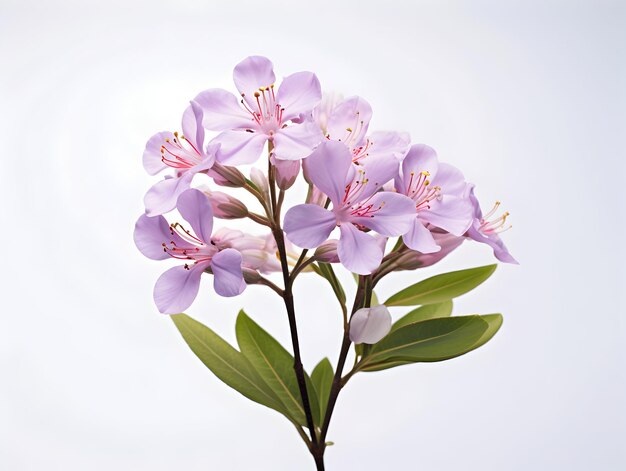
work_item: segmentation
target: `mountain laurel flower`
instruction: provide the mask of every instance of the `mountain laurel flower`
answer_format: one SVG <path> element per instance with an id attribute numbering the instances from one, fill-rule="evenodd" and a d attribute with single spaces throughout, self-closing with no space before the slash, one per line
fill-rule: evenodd
<path id="1" fill-rule="evenodd" d="M 375 132 L 368 136 L 367 134 L 372 114 L 371 105 L 361 97 L 353 96 L 336 103 L 324 102 L 318 106 L 325 108 L 313 113 L 317 118 L 317 123 L 324 132 L 327 139 L 342 142 L 351 150 L 353 162 L 358 162 L 369 157 L 374 158 L 384 156 L 393 156 L 399 161 L 406 155 L 410 146 L 410 137 L 408 133 L 392 132 Z"/>
<path id="2" fill-rule="evenodd" d="M 308 177 L 317 188 L 327 195 L 332 203 L 332 210 L 313 204 L 303 204 L 292 207 L 285 215 L 284 230 L 291 241 L 300 247 L 314 249 L 326 240 L 335 227 L 339 227 L 340 235 L 337 250 L 340 261 L 350 271 L 360 274 L 368 274 L 378 267 L 383 257 L 383 250 L 375 238 L 365 232 L 371 230 L 389 238 L 405 234 L 411 227 L 415 214 L 415 208 L 412 200 L 406 196 L 391 192 L 378 191 L 397 174 L 399 164 L 395 158 L 378 158 L 357 166 L 352 163 L 352 154 L 346 146 L 336 141 L 324 141 L 307 159 Z"/>
<path id="3" fill-rule="evenodd" d="M 368 308 L 361 308 L 355 312 L 350 321 L 349 334 L 350 340 L 356 344 L 373 344 L 379 342 L 391 331 L 392 321 L 390 313 L 385 305 L 379 305 Z"/>
<path id="4" fill-rule="evenodd" d="M 279 160 L 299 160 L 309 154 L 319 143 L 323 137 L 320 130 L 312 120 L 307 118 L 321 99 L 321 88 L 318 78 L 312 72 L 298 72 L 284 78 L 280 86 L 275 89 L 276 79 L 271 61 L 263 56 L 250 56 L 235 66 L 233 77 L 237 89 L 241 96 L 240 101 L 234 94 L 222 89 L 210 89 L 200 93 L 195 99 L 203 109 L 203 122 L 206 129 L 222 132 L 211 141 L 220 144 L 216 157 L 218 161 L 226 165 L 249 164 L 254 162 L 259 158 L 268 140 L 272 145 L 272 152 Z"/>
<path id="5" fill-rule="evenodd" d="M 201 108 L 196 103 L 192 102 L 183 114 L 182 123 L 183 134 L 167 132 L 160 132 L 150 138 L 143 155 L 143 163 L 146 170 L 150 175 L 154 175 L 169 167 L 175 171 L 174 176 L 169 176 L 152 186 L 146 194 L 144 200 L 147 215 L 152 216 L 164 214 L 174 209 L 177 199 L 182 192 L 188 189 L 195 174 L 201 172 L 207 172 L 214 165 L 216 145 L 211 145 L 204 149 L 205 132 L 202 123 L 203 116 Z"/>
<path id="6" fill-rule="evenodd" d="M 473 206 L 473 218 L 472 223 L 467 232 L 467 236 L 475 241 L 487 244 L 493 249 L 494 256 L 502 262 L 506 263 L 519 264 L 509 252 L 499 235 L 513 226 L 507 225 L 506 222 L 509 213 L 505 212 L 498 217 L 494 217 L 498 210 L 501 203 L 497 201 L 489 212 L 483 215 L 480 205 L 477 198 L 474 193 L 474 185 L 470 185 L 467 190 L 468 198 Z"/>
<path id="7" fill-rule="evenodd" d="M 395 188 L 398 193 L 406 195 L 413 201 L 416 214 L 411 228 L 402 238 L 407 247 L 425 254 L 439 251 L 441 247 L 437 244 L 426 225 L 431 224 L 457 236 L 463 235 L 471 225 L 473 212 L 472 204 L 466 196 L 467 184 L 461 172 L 453 166 L 438 162 L 436 152 L 431 147 L 421 144 L 412 146 L 402 163 L 401 170 L 395 180 Z"/>
<path id="8" fill-rule="evenodd" d="M 238 219 L 247 217 L 249 213 L 245 204 L 238 199 L 226 193 L 216 191 L 212 191 L 206 188 L 199 188 L 207 197 L 211 205 L 214 217 L 222 219 Z"/>
<path id="9" fill-rule="evenodd" d="M 240 294 L 246 287 L 242 273 L 242 256 L 237 250 L 230 248 L 221 249 L 212 237 L 213 223 L 213 216 L 210 203 L 205 194 L 195 189 L 188 189 L 179 196 L 176 206 L 180 214 L 190 225 L 193 233 L 179 223 L 169 225 L 163 216 L 150 217 L 144 214 L 140 217 L 135 226 L 134 239 L 136 246 L 146 257 L 156 260 L 172 258 L 184 261 L 184 265 L 172 268 L 164 272 L 157 281 L 154 288 L 154 299 L 160 313 L 171 314 L 182 312 L 191 305 L 198 293 L 201 275 L 207 270 L 214 274 L 214 289 L 219 295 L 228 297 Z"/>

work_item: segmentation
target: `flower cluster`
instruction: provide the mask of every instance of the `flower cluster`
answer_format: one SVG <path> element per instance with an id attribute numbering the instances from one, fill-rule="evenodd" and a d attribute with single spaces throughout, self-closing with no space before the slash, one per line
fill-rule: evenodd
<path id="1" fill-rule="evenodd" d="M 210 89 L 197 94 L 182 115 L 181 132 L 159 132 L 148 140 L 142 162 L 150 176 L 168 170 L 168 174 L 148 190 L 144 200 L 145 212 L 136 223 L 134 239 L 142 254 L 154 260 L 175 259 L 180 264 L 164 272 L 154 285 L 154 300 L 162 313 L 178 313 L 189 307 L 197 295 L 202 274 L 212 275 L 215 292 L 222 296 L 237 296 L 250 284 L 264 284 L 279 290 L 265 275 L 286 270 L 283 261 L 289 259 L 292 267 L 305 269 L 303 262 L 307 250 L 316 250 L 306 263 L 339 263 L 354 274 L 380 276 L 398 270 L 409 270 L 434 264 L 469 239 L 489 245 L 499 261 L 515 263 L 498 234 L 508 229 L 506 213 L 498 213 L 500 202 L 484 215 L 472 186 L 457 168 L 438 161 L 436 152 L 425 144 L 412 144 L 406 132 L 370 132 L 372 108 L 362 97 L 341 98 L 334 95 L 323 95 L 318 77 L 309 71 L 288 75 L 278 85 L 271 61 L 255 55 L 240 62 L 233 71 L 236 94 L 222 89 Z M 211 178 L 215 185 L 248 192 L 256 198 L 260 209 L 255 213 L 233 195 L 210 188 L 192 187 L 194 176 L 201 173 Z M 265 231 L 262 235 L 250 235 L 234 229 L 214 229 L 214 218 L 225 219 L 249 218 Z M 372 335 L 366 325 L 379 325 L 374 308 L 355 317 L 353 339 L 371 343 Z M 285 192 L 298 180 L 308 186 L 307 200 L 281 212 Z M 264 171 L 254 166 L 247 176 L 237 166 L 255 164 L 262 158 Z M 399 238 L 392 250 L 386 251 L 388 238 Z M 383 324 L 389 324 L 388 313 L 382 312 Z M 183 220 L 167 215 L 175 209 Z M 386 333 L 388 329 L 378 326 L 375 330 Z"/>

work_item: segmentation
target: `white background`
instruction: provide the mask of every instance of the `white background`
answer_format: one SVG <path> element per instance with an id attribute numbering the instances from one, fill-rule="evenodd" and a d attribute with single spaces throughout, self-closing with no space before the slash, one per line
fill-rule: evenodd
<path id="1" fill-rule="evenodd" d="M 141 157 L 146 138 L 163 129 L 178 129 L 181 111 L 196 93 L 212 86 L 232 89 L 231 68 L 248 54 L 265 54 L 274 61 L 279 77 L 300 70 L 315 70 L 325 89 L 365 96 L 375 109 L 373 128 L 409 131 L 414 141 L 434 145 L 442 159 L 461 167 L 485 204 L 502 199 L 515 227 L 504 236 L 521 266 L 501 266 L 490 281 L 456 303 L 456 314 L 503 312 L 506 320 L 500 333 L 481 350 L 445 363 L 412 366 L 355 377 L 342 394 L 328 437 L 337 444 L 327 450 L 328 470 L 555 470 L 626 469 L 626 406 L 624 292 L 624 172 L 626 8 L 618 1 L 428 2 L 195 2 L 33 2 L 1 0 L 0 7 L 0 99 L 2 250 L 0 349 L 0 469 L 9 470 L 311 470 L 313 464 L 291 425 L 274 412 L 246 400 L 217 380 L 190 352 L 168 318 L 159 314 L 151 301 L 152 283 L 167 265 L 142 258 L 132 243 L 132 225 L 142 211 L 142 195 L 155 180 L 142 170 Z M 286 317 L 273 293 L 254 287 L 238 299 L 219 299 L 206 281 L 199 299 L 188 312 L 233 342 L 235 313 L 241 306 L 285 344 L 289 343 Z M 310 369 L 324 354 L 335 360 L 339 344 L 339 314 L 324 283 L 304 275 L 296 288 L 305 366 Z M 438 267 L 388 278 L 380 287 L 382 297 L 413 281 L 436 272 L 492 263 L 489 248 L 468 243 Z"/>

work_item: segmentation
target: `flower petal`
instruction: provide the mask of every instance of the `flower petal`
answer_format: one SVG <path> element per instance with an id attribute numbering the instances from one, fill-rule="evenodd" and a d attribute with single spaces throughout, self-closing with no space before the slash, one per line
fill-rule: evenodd
<path id="1" fill-rule="evenodd" d="M 242 267 L 242 256 L 237 250 L 228 248 L 221 251 L 214 255 L 211 261 L 211 267 L 214 277 L 214 289 L 220 296 L 229 297 L 235 296 L 240 294 L 246 289 L 246 284 L 243 278 Z"/>
<path id="2" fill-rule="evenodd" d="M 232 130 L 223 132 L 214 138 L 210 143 L 220 144 L 216 154 L 217 161 L 225 165 L 231 165 L 250 164 L 256 162 L 263 151 L 267 137 L 265 134 L 254 132 L 249 132 L 238 130 Z"/>
<path id="3" fill-rule="evenodd" d="M 396 188 L 399 192 L 407 194 L 411 173 L 418 174 L 421 172 L 428 172 L 431 182 L 436 177 L 438 166 L 437 154 L 434 149 L 424 144 L 416 144 L 411 147 L 402 163 L 402 179 L 396 178 Z"/>
<path id="4" fill-rule="evenodd" d="M 236 96 L 226 90 L 220 89 L 209 89 L 202 92 L 195 97 L 193 101 L 198 104 L 201 109 L 203 114 L 202 121 L 204 127 L 209 130 L 216 131 L 222 131 L 234 129 L 244 129 L 253 128 L 256 123 L 250 114 L 242 108 Z"/>
<path id="5" fill-rule="evenodd" d="M 173 139 L 174 137 L 173 133 L 166 131 L 160 132 L 152 136 L 147 143 L 143 155 L 143 165 L 148 174 L 154 175 L 168 167 L 162 160 L 161 149 L 166 139 Z"/>
<path id="6" fill-rule="evenodd" d="M 273 137 L 273 142 L 274 146 L 273 153 L 277 159 L 284 160 L 299 160 L 308 157 L 323 139 L 323 135 L 317 125 L 311 121 L 306 121 L 301 124 L 294 124 L 281 129 L 276 132 Z"/>
<path id="7" fill-rule="evenodd" d="M 401 236 L 411 229 L 415 216 L 415 207 L 413 201 L 409 198 L 401 194 L 390 192 L 379 192 L 367 200 L 364 204 L 372 207 L 373 213 L 369 215 L 353 217 L 349 220 L 353 222 L 364 226 L 375 231 L 380 234 L 389 237 Z"/>
<path id="8" fill-rule="evenodd" d="M 355 168 L 362 171 L 355 178 L 361 179 L 364 183 L 363 189 L 359 194 L 359 199 L 362 201 L 382 189 L 385 184 L 393 179 L 398 174 L 399 164 L 398 160 L 391 156 L 384 156 L 372 157 L 370 156 L 362 161 L 362 165 L 356 165 Z"/>
<path id="9" fill-rule="evenodd" d="M 478 242 L 487 244 L 489 246 L 493 249 L 494 256 L 500 261 L 504 263 L 518 264 L 517 260 L 511 255 L 503 241 L 498 234 L 494 233 L 490 234 L 487 236 L 478 230 L 480 224 L 479 221 L 475 220 L 474 224 L 468 229 L 467 234 L 470 238 Z"/>
<path id="10" fill-rule="evenodd" d="M 202 191 L 195 189 L 189 189 L 181 194 L 178 199 L 176 206 L 181 215 L 191 226 L 195 234 L 203 243 L 208 244 L 211 240 L 213 225 L 213 214 L 210 202 L 208 198 Z"/>
<path id="11" fill-rule="evenodd" d="M 457 236 L 463 235 L 468 229 L 472 223 L 474 210 L 471 201 L 467 198 L 463 198 L 445 194 L 439 199 L 432 200 L 429 204 L 429 209 L 420 210 L 418 213 L 420 219 L 428 222 Z"/>
<path id="12" fill-rule="evenodd" d="M 351 152 L 346 146 L 338 142 L 332 141 L 323 141 L 315 150 L 311 155 L 306 158 L 304 162 L 307 178 L 324 193 L 330 198 L 336 208 L 340 205 L 345 193 L 346 182 L 346 178 L 352 167 Z"/>
<path id="13" fill-rule="evenodd" d="M 184 137 L 202 154 L 204 151 L 204 143 L 205 131 L 202 124 L 203 120 L 203 112 L 200 106 L 197 102 L 192 101 L 190 105 L 183 114 L 182 123 L 182 129 Z"/>
<path id="14" fill-rule="evenodd" d="M 154 216 L 167 213 L 175 208 L 177 199 L 180 194 L 189 188 L 195 173 L 187 171 L 179 177 L 173 177 L 162 180 L 153 185 L 148 191 L 144 197 L 144 203 L 147 216 Z"/>
<path id="15" fill-rule="evenodd" d="M 327 129 L 328 138 L 335 141 L 341 141 L 350 148 L 356 147 L 364 140 L 372 115 L 372 109 L 368 102 L 362 98 L 357 96 L 353 96 L 344 100 L 334 108 L 328 120 Z"/>
<path id="16" fill-rule="evenodd" d="M 277 101 L 284 110 L 283 115 L 283 122 L 290 120 L 297 117 L 301 114 L 311 114 L 313 109 L 319 104 L 322 96 L 320 82 L 314 73 L 305 71 L 292 74 L 284 78 L 277 92 Z"/>
<path id="17" fill-rule="evenodd" d="M 325 241 L 336 226 L 336 219 L 333 213 L 317 205 L 311 204 L 300 204 L 289 209 L 285 215 L 284 222 L 284 229 L 289 240 L 300 247 L 312 249 L 315 248 Z"/>
<path id="18" fill-rule="evenodd" d="M 345 223 L 340 226 L 341 234 L 337 249 L 339 258 L 342 264 L 351 272 L 364 275 L 372 273 L 381 263 L 383 256 L 383 252 L 379 244 L 374 237 L 363 232 L 358 229 L 351 223 Z"/>
<path id="19" fill-rule="evenodd" d="M 233 79 L 237 89 L 249 106 L 256 108 L 256 101 L 253 94 L 261 88 L 267 87 L 275 83 L 276 79 L 273 70 L 273 65 L 271 61 L 265 57 L 261 56 L 249 56 L 234 67 Z"/>
<path id="20" fill-rule="evenodd" d="M 441 191 L 443 194 L 461 197 L 467 194 L 467 187 L 468 185 L 462 172 L 452 165 L 445 163 L 439 163 L 436 177 L 431 178 L 431 184 L 437 186 L 441 187 Z"/>
<path id="21" fill-rule="evenodd" d="M 370 142 L 370 146 L 367 152 L 368 158 L 370 157 L 375 158 L 392 156 L 399 161 L 406 155 L 410 147 L 410 136 L 408 133 L 392 132 L 374 132 L 367 138 Z"/>
<path id="22" fill-rule="evenodd" d="M 143 213 L 136 222 L 133 236 L 135 244 L 141 253 L 148 258 L 155 260 L 162 260 L 170 257 L 164 250 L 163 243 L 168 243 L 172 238 L 170 227 L 166 220 L 163 216 L 150 217 Z"/>
<path id="23" fill-rule="evenodd" d="M 391 331 L 392 321 L 390 313 L 385 305 L 380 305 L 370 308 L 361 308 L 355 312 L 350 321 L 350 330 L 349 332 L 350 340 L 356 344 L 366 343 L 367 344 L 373 344 L 383 339 Z"/>
<path id="24" fill-rule="evenodd" d="M 441 248 L 435 241 L 430 231 L 425 227 L 423 222 L 419 218 L 415 217 L 411 228 L 407 233 L 403 235 L 403 241 L 408 248 L 409 248 L 425 254 L 438 252 Z"/>
<path id="25" fill-rule="evenodd" d="M 188 269 L 183 266 L 173 267 L 162 274 L 156 282 L 153 293 L 154 300 L 160 312 L 166 314 L 174 314 L 182 312 L 190 306 L 196 297 L 198 292 L 201 276 L 208 263 L 197 263 Z"/>

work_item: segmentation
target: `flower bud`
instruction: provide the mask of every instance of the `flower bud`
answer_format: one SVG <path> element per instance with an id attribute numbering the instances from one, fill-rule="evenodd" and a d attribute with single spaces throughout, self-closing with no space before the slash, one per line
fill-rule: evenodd
<path id="1" fill-rule="evenodd" d="M 254 184 L 261 192 L 266 201 L 269 201 L 269 183 L 266 176 L 263 171 L 253 166 L 250 173 L 250 179 Z"/>
<path id="2" fill-rule="evenodd" d="M 327 200 L 327 196 L 320 190 L 312 184 L 310 184 L 309 189 L 306 200 L 306 204 L 315 204 L 324 207 Z"/>
<path id="3" fill-rule="evenodd" d="M 352 317 L 350 323 L 350 330 L 349 332 L 350 340 L 356 344 L 366 343 L 367 344 L 373 344 L 381 340 L 390 332 L 392 321 L 389 311 L 385 305 L 380 305 L 369 308 L 362 308 L 356 311 Z"/>
<path id="4" fill-rule="evenodd" d="M 300 171 L 300 160 L 284 160 L 276 159 L 272 154 L 271 161 L 275 168 L 276 172 L 276 183 L 281 190 L 287 190 L 293 185 Z"/>
<path id="5" fill-rule="evenodd" d="M 248 214 L 248 209 L 241 201 L 225 193 L 217 191 L 204 190 L 204 192 L 210 201 L 214 216 L 223 219 L 237 219 L 246 217 Z"/>
<path id="6" fill-rule="evenodd" d="M 223 186 L 238 188 L 239 187 L 244 187 L 246 183 L 245 177 L 236 167 L 224 166 L 216 162 L 209 171 L 208 173 L 214 180 L 216 184 Z"/>
<path id="7" fill-rule="evenodd" d="M 337 252 L 337 245 L 338 241 L 334 239 L 329 239 L 321 244 L 316 250 L 314 254 L 315 258 L 319 261 L 327 263 L 339 263 L 339 258 Z"/>
<path id="8" fill-rule="evenodd" d="M 440 261 L 461 245 L 465 239 L 464 237 L 459 237 L 452 234 L 432 230 L 432 234 L 435 241 L 440 247 L 439 251 L 434 253 L 424 254 L 413 250 L 409 250 L 398 259 L 395 263 L 399 270 L 413 270 L 418 268 L 422 268 L 430 266 Z"/>
<path id="9" fill-rule="evenodd" d="M 259 282 L 261 278 L 261 275 L 255 270 L 246 267 L 242 267 L 242 271 L 244 280 L 247 284 L 255 284 Z"/>

